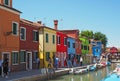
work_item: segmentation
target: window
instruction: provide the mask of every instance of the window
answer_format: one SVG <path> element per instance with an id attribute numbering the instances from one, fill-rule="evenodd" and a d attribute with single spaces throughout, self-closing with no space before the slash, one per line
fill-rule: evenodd
<path id="1" fill-rule="evenodd" d="M 53 35 L 53 44 L 55 44 L 55 35 Z"/>
<path id="2" fill-rule="evenodd" d="M 67 45 L 67 38 L 65 36 L 64 41 L 64 45 Z"/>
<path id="3" fill-rule="evenodd" d="M 18 23 L 14 22 L 12 24 L 12 31 L 13 35 L 18 35 Z"/>
<path id="4" fill-rule="evenodd" d="M 22 40 L 26 40 L 26 28 L 22 27 L 20 29 L 20 39 Z"/>
<path id="5" fill-rule="evenodd" d="M 68 42 L 68 48 L 70 48 L 70 42 Z"/>
<path id="6" fill-rule="evenodd" d="M 96 48 L 96 52 L 99 52 L 98 48 L 97 50 Z"/>
<path id="7" fill-rule="evenodd" d="M 84 49 L 85 50 L 87 50 L 87 46 L 85 44 Z"/>
<path id="8" fill-rule="evenodd" d="M 26 52 L 24 51 L 20 51 L 20 62 L 26 62 Z"/>
<path id="9" fill-rule="evenodd" d="M 58 44 L 60 44 L 60 36 L 58 36 Z"/>
<path id="10" fill-rule="evenodd" d="M 46 61 L 48 61 L 50 56 L 50 52 L 46 52 Z"/>
<path id="11" fill-rule="evenodd" d="M 18 52 L 12 52 L 12 64 L 18 64 Z"/>
<path id="12" fill-rule="evenodd" d="M 11 0 L 4 0 L 4 4 L 8 6 L 9 6 L 9 1 Z"/>
<path id="13" fill-rule="evenodd" d="M 33 61 L 37 62 L 36 61 L 36 60 L 38 57 L 38 52 L 33 52 Z"/>
<path id="14" fill-rule="evenodd" d="M 47 39 L 49 39 L 48 34 L 47 32 L 46 34 L 46 42 L 47 44 L 49 40 Z"/>
<path id="15" fill-rule="evenodd" d="M 35 30 L 33 32 L 33 39 L 34 41 L 38 41 L 38 32 L 39 31 Z"/>
<path id="16" fill-rule="evenodd" d="M 74 44 L 73 42 L 72 47 L 75 48 L 75 43 Z"/>
<path id="17" fill-rule="evenodd" d="M 81 49 L 84 49 L 84 45 L 82 43 L 81 45 Z"/>

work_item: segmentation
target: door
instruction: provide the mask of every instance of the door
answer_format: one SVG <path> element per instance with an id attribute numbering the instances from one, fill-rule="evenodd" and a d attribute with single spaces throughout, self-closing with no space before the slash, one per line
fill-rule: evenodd
<path id="1" fill-rule="evenodd" d="M 10 71 L 10 52 L 3 52 L 2 55 L 2 61 L 5 61 L 3 60 L 8 59 L 8 66 Z M 3 75 L 3 66 L 2 68 L 2 77 Z"/>
<path id="2" fill-rule="evenodd" d="M 27 52 L 26 57 L 26 70 L 31 70 L 32 68 L 32 52 Z"/>

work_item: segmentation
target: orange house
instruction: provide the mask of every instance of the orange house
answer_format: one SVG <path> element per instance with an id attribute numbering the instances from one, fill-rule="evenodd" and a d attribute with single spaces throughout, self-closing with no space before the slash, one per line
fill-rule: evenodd
<path id="1" fill-rule="evenodd" d="M 19 30 L 20 14 L 21 12 L 13 8 L 12 7 L 12 0 L 0 0 L 0 60 L 5 60 L 3 59 L 8 58 L 9 60 L 9 67 L 12 71 L 15 70 L 18 63 L 19 50 L 19 46 L 20 42 L 19 44 L 20 38 Z"/>

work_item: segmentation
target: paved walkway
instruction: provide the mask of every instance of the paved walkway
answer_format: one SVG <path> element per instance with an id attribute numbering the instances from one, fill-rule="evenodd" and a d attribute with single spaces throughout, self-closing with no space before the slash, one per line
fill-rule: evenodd
<path id="1" fill-rule="evenodd" d="M 29 77 L 29 76 L 41 74 L 41 70 L 31 70 L 27 71 L 15 72 L 9 74 L 8 78 L 3 78 L 5 77 L 0 76 L 0 81 L 14 81 L 12 80 L 25 77 Z"/>

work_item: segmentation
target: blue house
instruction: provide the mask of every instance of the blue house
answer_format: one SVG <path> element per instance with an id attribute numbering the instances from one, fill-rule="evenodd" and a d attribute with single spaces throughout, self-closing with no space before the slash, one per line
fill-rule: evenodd
<path id="1" fill-rule="evenodd" d="M 100 41 L 93 41 L 92 43 L 91 41 L 92 47 L 92 52 L 93 56 L 95 56 L 99 58 L 100 58 L 102 51 L 102 42 Z"/>
<path id="2" fill-rule="evenodd" d="M 67 38 L 68 44 L 68 56 L 71 61 L 72 61 L 75 56 L 76 53 L 75 48 L 75 39 L 71 37 L 69 37 Z"/>

